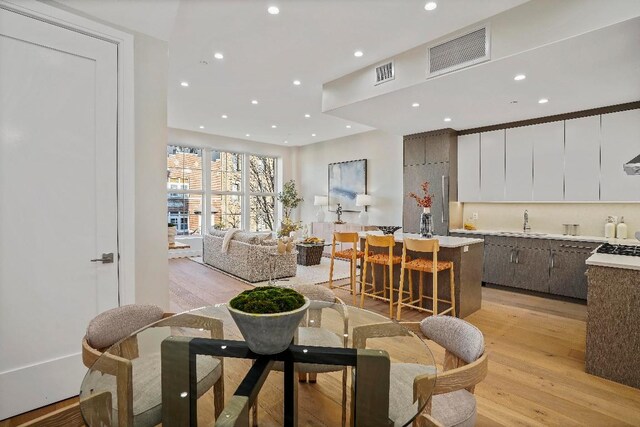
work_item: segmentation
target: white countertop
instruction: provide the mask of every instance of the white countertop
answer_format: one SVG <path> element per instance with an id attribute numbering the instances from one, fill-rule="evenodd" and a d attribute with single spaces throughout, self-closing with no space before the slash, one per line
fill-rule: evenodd
<path id="1" fill-rule="evenodd" d="M 432 237 L 438 239 L 440 247 L 447 248 L 456 248 L 485 242 L 484 240 L 479 238 L 469 238 L 449 236 L 437 236 L 435 235 Z M 425 239 L 418 234 L 397 232 L 393 235 L 396 242 L 402 242 L 404 238 L 421 239 Z M 359 236 L 363 238 L 368 234 L 377 235 L 383 235 L 382 231 L 369 231 L 365 232 L 358 232 Z"/>
<path id="2" fill-rule="evenodd" d="M 607 238 L 600 236 L 581 236 L 583 235 L 574 236 L 558 234 L 546 234 L 542 233 L 538 234 L 534 232 L 531 234 L 514 234 L 519 232 L 492 230 L 476 230 L 454 229 L 449 232 L 456 233 L 462 233 L 474 235 L 499 235 L 505 237 L 533 238 L 542 239 L 561 240 L 585 242 L 618 244 L 631 245 L 636 245 L 640 244 L 640 241 L 634 238 L 622 239 L 617 239 Z M 504 234 L 506 233 L 515 233 L 513 234 Z"/>
<path id="3" fill-rule="evenodd" d="M 598 253 L 593 253 L 586 261 L 586 265 L 627 269 L 640 270 L 640 257 L 636 256 L 617 255 Z"/>

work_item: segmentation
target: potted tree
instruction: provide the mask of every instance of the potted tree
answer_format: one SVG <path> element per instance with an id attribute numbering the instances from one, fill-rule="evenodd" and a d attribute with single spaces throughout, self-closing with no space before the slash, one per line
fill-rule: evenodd
<path id="1" fill-rule="evenodd" d="M 168 243 L 171 244 L 175 244 L 175 237 L 177 233 L 177 231 L 174 223 L 168 223 Z"/>
<path id="2" fill-rule="evenodd" d="M 291 217 L 293 209 L 297 208 L 304 199 L 299 196 L 294 180 L 290 180 L 283 185 L 283 190 L 277 194 L 277 200 L 282 203 L 283 211 L 283 216 L 278 233 L 278 237 L 288 237 L 292 231 L 294 232 L 300 229 L 300 224 L 292 220 Z"/>
<path id="3" fill-rule="evenodd" d="M 305 314 L 310 304 L 309 299 L 292 289 L 266 286 L 243 291 L 229 302 L 228 308 L 231 315 L 243 336 L 250 350 L 258 354 L 275 354 L 284 351 L 291 342 L 298 326 Z"/>

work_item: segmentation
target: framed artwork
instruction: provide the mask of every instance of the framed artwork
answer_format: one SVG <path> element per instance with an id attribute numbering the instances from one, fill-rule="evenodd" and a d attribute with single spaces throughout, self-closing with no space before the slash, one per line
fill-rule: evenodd
<path id="1" fill-rule="evenodd" d="M 328 195 L 329 211 L 334 212 L 339 202 L 344 212 L 359 212 L 362 207 L 356 207 L 356 194 L 366 194 L 367 186 L 367 159 L 356 160 L 336 163 L 330 163 L 328 166 Z"/>

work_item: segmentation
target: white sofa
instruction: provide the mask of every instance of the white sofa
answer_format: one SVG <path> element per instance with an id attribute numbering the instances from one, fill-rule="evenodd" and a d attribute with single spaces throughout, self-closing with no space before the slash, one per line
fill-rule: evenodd
<path id="1" fill-rule="evenodd" d="M 271 240 L 271 233 L 264 233 L 236 232 L 230 242 L 226 252 L 222 252 L 222 245 L 226 231 L 213 229 L 204 236 L 204 262 L 220 270 L 252 283 L 269 280 L 269 264 L 271 257 L 269 253 L 276 252 L 275 241 Z M 277 257 L 274 278 L 282 278 L 295 276 L 297 268 L 297 258 L 295 254 L 284 254 Z"/>

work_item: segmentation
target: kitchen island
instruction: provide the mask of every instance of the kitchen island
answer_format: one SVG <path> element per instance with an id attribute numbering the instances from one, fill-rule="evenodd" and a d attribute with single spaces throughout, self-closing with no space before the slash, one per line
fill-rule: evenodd
<path id="1" fill-rule="evenodd" d="M 618 255 L 602 253 L 595 253 L 587 260 L 588 290 L 586 351 L 585 357 L 586 371 L 585 372 L 640 389 L 640 256 Z M 640 246 L 635 250 L 640 254 Z"/>
<path id="2" fill-rule="evenodd" d="M 484 243 L 483 239 L 447 236 L 433 236 L 434 239 L 438 239 L 440 247 L 437 260 L 444 261 L 452 261 L 454 265 L 454 274 L 456 301 L 456 312 L 458 317 L 463 318 L 480 309 L 481 305 L 481 290 L 483 266 Z M 438 294 L 441 299 L 450 300 L 450 288 L 449 275 L 441 272 L 438 278 Z M 396 232 L 394 236 L 395 244 L 394 255 L 402 255 L 403 238 L 421 238 L 419 234 L 404 233 Z M 424 273 L 424 294 L 432 297 L 432 282 L 431 274 Z M 396 265 L 394 269 L 394 289 L 399 289 L 400 265 Z M 382 266 L 376 265 L 377 289 L 381 289 L 382 283 Z M 365 239 L 367 234 L 382 235 L 380 231 L 360 232 L 361 242 L 361 247 L 364 248 Z M 409 250 L 408 254 L 413 258 L 430 258 L 430 254 L 413 253 Z M 414 291 L 417 295 L 418 272 L 413 271 Z M 440 303 L 439 311 L 449 308 L 447 303 Z M 384 253 L 385 249 L 373 248 L 373 252 Z M 371 283 L 371 269 L 369 269 L 366 280 Z M 428 305 L 430 309 L 431 300 L 425 300 Z M 408 280 L 405 280 L 405 290 L 408 285 Z M 394 301 L 397 301 L 397 296 L 394 296 Z"/>

